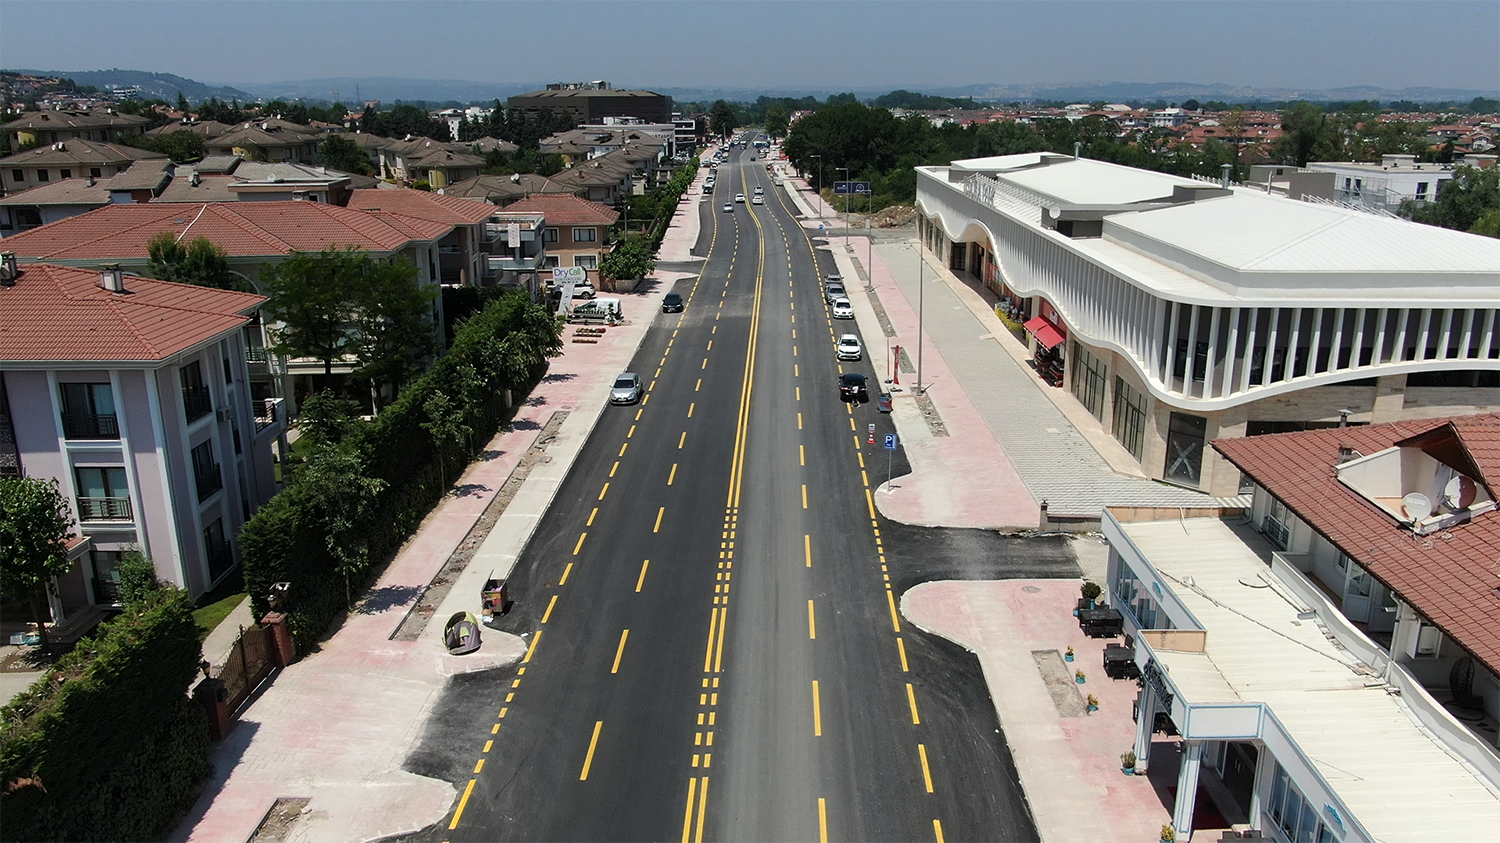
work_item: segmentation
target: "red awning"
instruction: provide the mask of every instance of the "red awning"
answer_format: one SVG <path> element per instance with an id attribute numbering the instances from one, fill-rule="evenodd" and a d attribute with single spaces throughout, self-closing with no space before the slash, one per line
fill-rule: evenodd
<path id="1" fill-rule="evenodd" d="M 1025 330 L 1034 336 L 1040 345 L 1045 349 L 1049 350 L 1062 342 L 1064 338 L 1060 332 L 1049 322 L 1044 317 L 1035 317 L 1024 324 Z"/>

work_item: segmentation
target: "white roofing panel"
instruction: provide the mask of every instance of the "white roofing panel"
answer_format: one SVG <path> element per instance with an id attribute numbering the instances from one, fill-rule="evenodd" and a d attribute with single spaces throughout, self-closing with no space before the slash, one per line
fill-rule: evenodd
<path id="1" fill-rule="evenodd" d="M 1254 586 L 1269 577 L 1265 541 L 1247 527 L 1233 527 L 1215 518 L 1122 523 L 1124 532 L 1208 631 L 1205 655 L 1161 653 L 1161 661 L 1188 704 L 1239 700 L 1265 703 L 1357 819 L 1378 839 L 1386 841 L 1470 840 L 1489 839 L 1500 824 L 1500 796 L 1484 784 L 1481 774 L 1446 749 L 1441 742 L 1422 728 L 1401 697 L 1390 694 L 1373 677 L 1357 672 L 1353 657 L 1329 641 L 1314 622 L 1297 619 L 1298 610 L 1272 588 Z"/>
<path id="2" fill-rule="evenodd" d="M 1017 172 L 1000 174 L 1000 179 L 1056 199 L 1061 203 L 1084 205 L 1116 205 L 1170 198 L 1175 186 L 1206 187 L 1204 183 L 1167 174 L 1125 167 L 1087 159 L 1075 159 Z"/>
<path id="3" fill-rule="evenodd" d="M 1055 153 L 1039 152 L 995 156 L 954 161 L 951 166 L 955 169 L 981 171 L 1001 171 L 1034 166 L 1040 162 L 1044 156 L 1055 155 Z"/>

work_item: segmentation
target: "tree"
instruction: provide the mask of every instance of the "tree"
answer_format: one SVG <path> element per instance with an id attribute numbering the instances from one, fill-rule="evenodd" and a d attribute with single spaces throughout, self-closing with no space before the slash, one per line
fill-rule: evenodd
<path id="1" fill-rule="evenodd" d="M 408 260 L 379 261 L 365 255 L 357 273 L 350 278 L 355 282 L 348 291 L 355 330 L 347 348 L 359 362 L 353 377 L 369 384 L 373 393 L 388 385 L 393 395 L 409 375 L 428 359 L 435 349 L 432 302 L 437 294 L 436 287 L 420 285 L 418 268 Z"/>
<path id="2" fill-rule="evenodd" d="M 319 145 L 316 157 L 319 164 L 330 169 L 362 175 L 370 175 L 373 169 L 365 152 L 349 137 L 343 134 L 329 134 L 324 137 Z"/>
<path id="3" fill-rule="evenodd" d="M 186 116 L 189 111 L 189 103 L 182 91 L 177 92 L 176 106 L 177 110 L 181 112 Z"/>
<path id="4" fill-rule="evenodd" d="M 788 125 L 788 115 L 784 106 L 779 103 L 774 103 L 767 108 L 764 121 L 766 132 L 773 138 L 782 138 L 786 136 Z"/>
<path id="5" fill-rule="evenodd" d="M 644 277 L 655 269 L 655 263 L 646 244 L 641 239 L 626 239 L 619 243 L 615 249 L 601 259 L 599 265 L 600 278 L 607 281 Z"/>
<path id="6" fill-rule="evenodd" d="M 139 550 L 129 550 L 123 554 L 118 565 L 120 602 L 128 607 L 135 606 L 162 587 L 162 582 L 157 578 L 154 563 Z"/>
<path id="7" fill-rule="evenodd" d="M 452 448 L 466 442 L 473 429 L 465 423 L 465 409 L 462 403 L 450 397 L 442 391 L 434 391 L 423 405 L 423 409 L 429 420 L 419 423 L 433 438 L 439 461 L 441 486 L 447 487 L 445 453 Z"/>
<path id="8" fill-rule="evenodd" d="M 229 270 L 226 252 L 204 237 L 195 238 L 184 247 L 171 232 L 159 232 L 148 241 L 148 274 L 156 279 L 226 290 L 253 291 L 248 281 Z"/>
<path id="9" fill-rule="evenodd" d="M 1303 101 L 1282 112 L 1282 127 L 1286 134 L 1276 140 L 1273 145 L 1273 155 L 1283 163 L 1305 166 L 1309 161 L 1344 160 L 1343 137 L 1340 128 L 1319 106 Z"/>
<path id="10" fill-rule="evenodd" d="M 1480 169 L 1464 166 L 1455 169 L 1453 178 L 1442 183 L 1435 201 L 1428 203 L 1405 201 L 1400 210 L 1401 215 L 1419 222 L 1456 230 L 1485 234 L 1488 216 L 1500 208 L 1500 169 L 1494 168 Z"/>
<path id="11" fill-rule="evenodd" d="M 361 258 L 355 249 L 346 250 L 331 247 L 317 254 L 294 252 L 283 261 L 263 268 L 259 275 L 262 291 L 270 297 L 266 310 L 282 324 L 275 331 L 275 342 L 269 347 L 273 353 L 293 357 L 309 357 L 323 362 L 325 375 L 331 374 L 332 363 L 347 353 L 351 339 L 344 325 L 353 318 L 351 291 Z"/>
<path id="12" fill-rule="evenodd" d="M 1500 209 L 1491 209 L 1482 215 L 1469 230 L 1469 232 L 1492 238 L 1500 238 Z"/>
<path id="13" fill-rule="evenodd" d="M 711 132 L 722 138 L 726 138 L 738 128 L 740 123 L 734 107 L 721 98 L 715 102 L 711 110 Z"/>
<path id="14" fill-rule="evenodd" d="M 311 395 L 303 401 L 299 409 L 298 426 L 302 438 L 312 445 L 314 450 L 336 445 L 354 428 L 359 418 L 359 407 L 355 401 L 326 390 Z"/>
<path id="15" fill-rule="evenodd" d="M 0 592 L 10 598 L 28 603 L 39 634 L 42 651 L 50 653 L 44 605 L 47 594 L 56 592 L 54 578 L 66 574 L 74 565 L 67 555 L 67 542 L 72 536 L 73 521 L 68 504 L 60 492 L 57 481 L 32 478 L 0 478 Z"/>
<path id="16" fill-rule="evenodd" d="M 206 152 L 206 140 L 204 135 L 185 129 L 180 129 L 161 135 L 126 135 L 120 140 L 123 144 L 159 153 L 167 156 L 175 163 L 184 163 L 201 160 Z"/>
<path id="17" fill-rule="evenodd" d="M 333 447 L 317 451 L 299 473 L 299 489 L 316 491 L 316 510 L 322 523 L 325 545 L 335 564 L 335 570 L 344 577 L 346 605 L 352 605 L 352 577 L 365 569 L 369 556 L 367 521 L 378 495 L 388 485 L 385 481 L 366 475 L 365 460 L 354 449 L 347 447 Z"/>

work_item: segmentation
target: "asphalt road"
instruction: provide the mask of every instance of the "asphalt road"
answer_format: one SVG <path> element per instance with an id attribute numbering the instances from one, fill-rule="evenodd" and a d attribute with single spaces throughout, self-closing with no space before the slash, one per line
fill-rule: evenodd
<path id="1" fill-rule="evenodd" d="M 500 625 L 532 642 L 521 665 L 457 679 L 448 686 L 406 768 L 452 781 L 463 793 L 449 820 L 417 837 L 434 840 L 1035 840 L 1037 835 L 976 662 L 961 649 L 908 628 L 895 611 L 901 589 L 939 574 L 1024 572 L 1028 575 L 1076 576 L 1072 555 L 1061 541 L 1006 539 L 993 534 L 895 527 L 876 515 L 870 495 L 886 475 L 883 435 L 894 430 L 873 404 L 844 404 L 835 380 L 845 369 L 874 376 L 867 360 L 840 365 L 834 355 L 835 334 L 858 333 L 853 322 L 830 319 L 819 281 L 833 264 L 811 241 L 751 150 L 736 150 L 720 172 L 714 201 L 703 203 L 702 275 L 678 283 L 689 304 L 683 314 L 630 313 L 630 319 L 656 319 L 632 365 L 649 386 L 641 405 L 607 409 L 509 580 L 515 607 Z M 766 189 L 764 206 L 749 202 L 757 185 Z"/>

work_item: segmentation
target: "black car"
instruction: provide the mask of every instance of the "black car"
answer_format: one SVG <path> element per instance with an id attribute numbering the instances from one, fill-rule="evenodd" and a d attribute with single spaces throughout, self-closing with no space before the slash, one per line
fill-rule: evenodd
<path id="1" fill-rule="evenodd" d="M 841 400 L 847 403 L 855 401 L 862 403 L 868 403 L 869 399 L 865 375 L 858 373 L 847 373 L 840 376 L 839 381 L 839 392 Z"/>
<path id="2" fill-rule="evenodd" d="M 675 292 L 670 292 L 665 295 L 662 302 L 662 311 L 665 313 L 682 312 L 684 309 L 684 302 L 682 296 Z"/>

